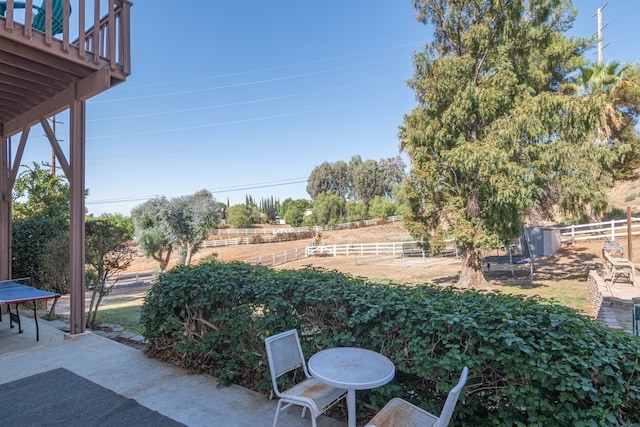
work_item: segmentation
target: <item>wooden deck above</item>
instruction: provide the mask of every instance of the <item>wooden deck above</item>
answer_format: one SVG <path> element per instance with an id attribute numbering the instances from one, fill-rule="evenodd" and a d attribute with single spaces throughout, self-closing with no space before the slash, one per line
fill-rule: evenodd
<path id="1" fill-rule="evenodd" d="M 124 81 L 130 73 L 130 11 L 131 3 L 127 0 L 34 0 L 25 0 L 26 8 L 14 8 L 14 0 L 7 0 L 5 16 L 0 16 L 0 136 L 9 137 L 38 122 L 44 117 L 50 117 L 67 108 L 74 99 L 85 100 Z M 51 15 L 53 1 L 63 1 L 64 7 L 62 34 L 52 35 Z M 45 6 L 47 26 L 44 32 L 33 29 L 31 23 L 39 11 L 34 11 L 33 6 Z"/>

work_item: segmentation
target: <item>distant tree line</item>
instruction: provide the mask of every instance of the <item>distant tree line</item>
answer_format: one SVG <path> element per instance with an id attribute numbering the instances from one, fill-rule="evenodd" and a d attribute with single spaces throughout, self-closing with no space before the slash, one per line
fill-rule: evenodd
<path id="1" fill-rule="evenodd" d="M 376 196 L 385 197 L 389 199 L 393 199 L 393 191 L 396 186 L 401 184 L 406 174 L 405 170 L 406 166 L 399 156 L 378 161 L 370 160 L 363 161 L 359 155 L 354 155 L 349 162 L 339 161 L 332 163 L 324 162 L 313 169 L 308 179 L 307 192 L 314 201 L 323 194 L 331 194 L 337 196 L 345 201 L 362 202 L 367 209 Z"/>
<path id="2" fill-rule="evenodd" d="M 361 156 L 355 154 L 349 162 L 339 161 L 332 163 L 325 161 L 313 169 L 308 179 L 306 189 L 311 199 L 297 199 L 287 198 L 282 202 L 272 197 L 257 201 L 249 195 L 245 196 L 245 203 L 228 207 L 225 220 L 228 226 L 235 228 L 249 228 L 255 224 L 274 223 L 277 216 L 293 227 L 320 225 L 318 226 L 332 225 L 342 222 L 355 222 L 373 218 L 385 218 L 402 213 L 404 200 L 401 185 L 406 175 L 406 166 L 399 156 L 380 160 L 362 160 Z"/>

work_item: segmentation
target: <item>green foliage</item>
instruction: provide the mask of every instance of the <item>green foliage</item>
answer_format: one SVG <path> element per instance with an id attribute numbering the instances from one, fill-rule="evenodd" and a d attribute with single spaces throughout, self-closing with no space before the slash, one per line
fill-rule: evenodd
<path id="1" fill-rule="evenodd" d="M 396 205 L 392 201 L 385 197 L 381 196 L 376 196 L 372 201 L 369 210 L 369 218 L 373 219 L 374 218 L 386 219 L 392 216 L 396 215 Z"/>
<path id="2" fill-rule="evenodd" d="M 133 219 L 122 214 L 116 214 L 104 213 L 99 216 L 100 220 L 105 220 L 123 230 L 129 236 L 133 236 L 135 231 Z"/>
<path id="3" fill-rule="evenodd" d="M 368 401 L 380 408 L 390 397 L 403 397 L 433 412 L 439 411 L 448 392 L 464 365 L 472 371 L 455 413 L 456 425 L 538 425 L 542 426 L 591 425 L 629 425 L 640 422 L 640 340 L 625 333 L 613 331 L 571 310 L 540 299 L 435 287 L 427 285 L 409 287 L 377 284 L 338 273 L 312 269 L 274 272 L 266 267 L 209 262 L 195 267 L 179 267 L 162 276 L 146 297 L 141 313 L 144 333 L 150 344 L 150 353 L 156 357 L 214 375 L 224 384 L 236 383 L 268 394 L 271 388 L 263 340 L 267 336 L 292 328 L 300 330 L 304 353 L 309 357 L 320 349 L 337 346 L 358 346 L 381 352 L 394 362 L 397 375 L 388 386 L 360 393 L 359 404 Z"/>
<path id="4" fill-rule="evenodd" d="M 542 214 L 550 214 L 554 206 L 575 217 L 591 210 L 602 213 L 607 206 L 606 192 L 612 181 L 610 165 L 615 158 L 611 148 L 593 143 L 598 127 L 604 120 L 604 102 L 585 99 L 563 91 L 567 78 L 584 60 L 580 55 L 588 45 L 586 40 L 566 37 L 564 33 L 571 25 L 576 13 L 565 0 L 536 0 L 521 2 L 414 0 L 420 22 L 431 25 L 434 31 L 433 42 L 414 57 L 415 72 L 410 84 L 420 104 L 407 115 L 401 128 L 401 147 L 410 157 L 412 169 L 405 188 L 410 209 L 406 225 L 414 239 L 424 241 L 427 249 L 437 246 L 445 237 L 453 237 L 462 250 L 463 262 L 459 285 L 472 286 L 484 282 L 478 250 L 517 237 L 526 217 L 536 209 Z"/>
<path id="5" fill-rule="evenodd" d="M 618 208 L 612 208 L 603 219 L 605 221 L 613 220 L 626 219 L 627 217 L 626 211 Z"/>
<path id="6" fill-rule="evenodd" d="M 334 163 L 324 162 L 313 169 L 308 179 L 307 192 L 314 199 L 325 193 L 330 193 L 350 201 L 362 202 L 368 207 L 372 199 L 376 196 L 385 196 L 390 197 L 394 186 L 402 182 L 405 176 L 405 164 L 399 156 L 393 158 L 383 159 L 378 162 L 374 160 L 363 161 L 360 156 L 356 154 L 349 162 L 339 161 Z"/>
<path id="7" fill-rule="evenodd" d="M 144 253 L 160 263 L 160 271 L 165 270 L 173 250 L 179 250 L 179 263 L 189 264 L 193 255 L 197 252 L 200 243 L 205 240 L 219 223 L 222 213 L 223 205 L 215 201 L 209 191 L 202 190 L 190 196 L 182 196 L 168 200 L 162 197 L 152 199 L 137 207 L 132 210 L 132 217 L 135 228 L 135 234 L 141 249 Z"/>
<path id="8" fill-rule="evenodd" d="M 346 222 L 357 222 L 368 219 L 367 212 L 367 207 L 364 203 L 360 202 L 352 201 L 346 202 Z"/>
<path id="9" fill-rule="evenodd" d="M 17 177 L 13 190 L 12 221 L 12 277 L 31 277 L 34 284 L 41 288 L 61 293 L 68 293 L 70 268 L 69 257 L 69 186 L 65 178 L 53 174 L 47 169 L 43 169 L 38 163 L 33 163 L 32 167 L 28 168 Z"/>
<path id="10" fill-rule="evenodd" d="M 210 192 L 206 190 L 202 190 L 190 196 L 183 196 L 171 199 L 160 213 L 159 227 L 173 247 L 179 249 L 179 258 L 178 263 L 189 265 L 193 255 L 198 251 L 200 243 L 206 239 L 218 224 L 220 219 L 220 206 L 213 198 Z"/>
<path id="11" fill-rule="evenodd" d="M 13 192 L 12 196 L 14 201 L 12 208 L 12 217 L 15 219 L 23 219 L 33 215 L 37 215 L 68 218 L 70 210 L 69 186 L 65 178 L 57 175 L 52 175 L 50 171 L 42 168 L 39 164 L 34 162 L 31 167 L 22 172 L 17 178 L 13 188 Z"/>
<path id="12" fill-rule="evenodd" d="M 376 195 L 380 195 L 385 193 L 385 184 L 383 171 L 375 160 L 370 160 L 362 161 L 359 156 L 354 156 L 349 164 L 351 172 L 351 179 L 353 186 L 353 198 L 363 203 L 368 207 L 371 201 Z"/>
<path id="13" fill-rule="evenodd" d="M 248 228 L 252 227 L 253 223 L 250 210 L 244 205 L 234 205 L 229 208 L 227 214 L 227 223 L 233 228 Z"/>
<path id="14" fill-rule="evenodd" d="M 153 259 L 159 263 L 159 270 L 164 271 L 168 265 L 173 249 L 173 245 L 163 230 L 160 225 L 162 218 L 162 212 L 170 202 L 164 197 L 155 197 L 132 209 L 131 216 L 135 232 L 136 241 L 138 248 L 144 255 Z"/>
<path id="15" fill-rule="evenodd" d="M 44 214 L 33 214 L 21 219 L 13 220 L 12 237 L 12 274 L 13 278 L 26 277 L 31 277 L 33 283 L 40 288 L 65 294 L 68 290 L 70 269 L 69 256 L 69 229 L 68 216 L 63 215 L 51 216 Z"/>
<path id="16" fill-rule="evenodd" d="M 96 275 L 86 275 L 95 278 L 94 283 L 86 283 L 92 291 L 86 322 L 87 328 L 95 325 L 98 310 L 103 297 L 111 291 L 113 285 L 108 285 L 106 280 L 109 276 L 124 270 L 129 266 L 133 258 L 133 252 L 129 247 L 132 236 L 130 227 L 117 216 L 109 215 L 104 215 L 96 219 L 90 218 L 85 223 L 86 239 L 86 262 Z"/>
<path id="17" fill-rule="evenodd" d="M 594 139 L 596 144 L 608 145 L 615 154 L 615 161 L 609 165 L 611 172 L 616 179 L 626 180 L 635 178 L 635 172 L 640 164 L 640 136 L 636 128 L 640 107 L 640 64 L 621 64 L 615 60 L 605 64 L 591 63 L 584 67 L 580 67 L 580 71 L 573 80 L 574 86 L 568 84 L 568 89 L 584 97 L 588 102 L 599 103 L 603 108 L 604 121 L 599 125 Z"/>
<path id="18" fill-rule="evenodd" d="M 308 179 L 307 192 L 313 199 L 324 193 L 331 193 L 344 198 L 348 196 L 350 189 L 350 180 L 348 166 L 343 160 L 332 164 L 325 161 L 313 169 Z"/>
<path id="19" fill-rule="evenodd" d="M 626 196 L 624 200 L 626 202 L 630 202 L 636 199 L 637 195 L 636 193 L 632 193 L 632 194 Z"/>
<path id="20" fill-rule="evenodd" d="M 344 221 L 346 217 L 346 204 L 344 199 L 337 195 L 329 192 L 327 192 L 317 196 L 313 204 L 313 209 L 311 217 L 313 224 L 319 226 L 334 225 Z"/>
<path id="21" fill-rule="evenodd" d="M 159 262 L 159 271 L 163 271 L 167 268 L 173 248 L 173 245 L 168 240 L 165 234 L 157 227 L 150 228 L 138 231 L 136 241 L 139 249 L 148 257 L 150 257 Z"/>
<path id="22" fill-rule="evenodd" d="M 283 202 L 282 209 L 283 213 L 283 217 L 286 223 L 294 227 L 297 227 L 301 226 L 304 220 L 305 213 L 311 206 L 310 200 L 300 199 L 295 200 L 288 198 Z"/>

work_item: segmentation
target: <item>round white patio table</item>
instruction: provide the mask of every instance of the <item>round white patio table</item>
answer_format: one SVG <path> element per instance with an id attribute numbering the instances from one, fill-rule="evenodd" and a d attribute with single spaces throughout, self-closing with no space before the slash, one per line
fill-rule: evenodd
<path id="1" fill-rule="evenodd" d="M 395 375 L 395 368 L 391 360 L 381 354 L 371 350 L 352 347 L 338 347 L 320 351 L 312 356 L 308 362 L 308 368 L 311 374 L 320 381 L 329 385 L 347 390 L 348 426 L 356 427 L 356 406 L 355 402 L 356 390 L 372 389 L 389 383 Z"/>

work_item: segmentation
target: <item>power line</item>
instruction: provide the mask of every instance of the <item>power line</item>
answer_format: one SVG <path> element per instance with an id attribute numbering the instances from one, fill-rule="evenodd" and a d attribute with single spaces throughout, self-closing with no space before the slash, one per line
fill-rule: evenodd
<path id="1" fill-rule="evenodd" d="M 132 89 L 154 87 L 171 85 L 175 84 L 190 83 L 202 81 L 246 75 L 297 67 L 316 64 L 367 55 L 403 48 L 410 46 L 420 46 L 424 43 L 421 41 L 398 45 L 377 49 L 332 57 L 298 63 L 284 65 L 240 72 L 217 75 L 194 79 L 190 79 L 173 81 L 151 84 L 135 86 L 128 86 Z M 103 101 L 97 101 L 100 102 L 110 102 L 107 100 Z"/>
<path id="2" fill-rule="evenodd" d="M 179 132 L 223 126 L 247 123 L 252 122 L 290 117 L 298 115 L 314 113 L 352 106 L 361 105 L 361 102 L 352 102 L 344 104 L 322 108 L 318 108 L 278 114 L 247 119 L 241 119 L 228 121 L 183 127 L 177 128 L 152 130 L 121 134 L 87 137 L 86 140 L 97 140 L 115 138 L 119 138 L 131 136 L 139 136 L 157 134 L 162 134 L 170 132 Z"/>
<path id="3" fill-rule="evenodd" d="M 216 194 L 240 191 L 252 190 L 253 189 L 267 188 L 306 183 L 308 179 L 295 178 L 292 180 L 284 180 L 287 182 L 260 183 L 256 184 L 248 184 L 247 186 L 233 187 L 218 189 L 208 189 L 212 194 Z M 107 204 L 141 201 L 145 201 L 154 197 L 159 197 L 159 195 L 152 195 L 150 196 L 142 196 L 123 198 L 106 199 L 91 201 L 87 200 L 86 204 Z"/>
<path id="4" fill-rule="evenodd" d="M 226 89 L 256 85 L 281 81 L 329 73 L 335 71 L 341 71 L 364 67 L 381 63 L 381 61 L 377 61 L 368 63 L 367 63 L 332 69 L 312 72 L 288 76 L 279 77 L 254 81 L 244 82 L 206 88 L 195 89 L 173 92 L 159 93 L 148 95 L 143 95 L 135 97 L 123 98 L 115 98 L 94 102 L 97 103 L 118 102 L 161 97 L 167 96 L 193 94 L 196 93 Z"/>
<path id="5" fill-rule="evenodd" d="M 242 101 L 230 103 L 213 105 L 201 107 L 157 112 L 140 114 L 130 114 L 121 116 L 103 117 L 96 119 L 87 120 L 87 122 L 94 122 L 127 119 L 132 119 L 150 117 L 173 114 L 201 111 L 213 109 L 232 107 L 259 103 L 292 98 L 309 95 L 313 95 L 362 86 L 383 81 L 380 79 L 333 87 L 319 90 L 302 92 L 292 94 Z"/>

